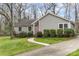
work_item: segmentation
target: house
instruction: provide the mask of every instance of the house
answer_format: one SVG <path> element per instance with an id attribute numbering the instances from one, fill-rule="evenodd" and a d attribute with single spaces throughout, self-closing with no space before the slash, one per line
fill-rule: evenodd
<path id="1" fill-rule="evenodd" d="M 66 28 L 70 28 L 74 29 L 74 23 L 70 22 L 72 21 L 67 20 L 64 18 L 58 16 L 54 14 L 48 13 L 47 14 L 39 19 L 35 20 L 30 20 L 26 21 L 22 20 L 22 22 L 15 24 L 15 28 L 14 26 L 15 32 L 17 32 L 18 33 L 22 31 L 26 32 L 33 31 L 33 34 L 35 34 L 40 31 L 43 33 L 44 29 L 57 29 L 62 28 L 62 29 Z"/>
<path id="2" fill-rule="evenodd" d="M 79 20 L 76 20 L 75 23 L 75 27 L 78 34 L 79 32 Z"/>
<path id="3" fill-rule="evenodd" d="M 31 28 L 31 22 L 32 24 L 35 20 L 22 19 L 21 21 L 14 24 L 14 30 L 17 34 L 21 32 L 27 32 L 32 31 Z"/>

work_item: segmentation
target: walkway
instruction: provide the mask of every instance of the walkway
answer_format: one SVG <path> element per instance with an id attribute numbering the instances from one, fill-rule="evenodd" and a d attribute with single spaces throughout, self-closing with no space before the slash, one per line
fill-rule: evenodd
<path id="1" fill-rule="evenodd" d="M 70 40 L 62 42 L 55 44 L 49 45 L 51 46 L 46 46 L 42 48 L 37 49 L 29 52 L 21 53 L 23 54 L 19 54 L 16 56 L 63 56 L 67 55 L 67 54 L 72 52 L 73 51 L 74 51 L 79 48 L 79 37 L 76 38 L 71 40 Z"/>
<path id="2" fill-rule="evenodd" d="M 29 38 L 28 41 L 33 43 L 40 44 L 45 46 L 49 46 L 49 44 L 38 42 L 33 39 L 35 38 Z"/>

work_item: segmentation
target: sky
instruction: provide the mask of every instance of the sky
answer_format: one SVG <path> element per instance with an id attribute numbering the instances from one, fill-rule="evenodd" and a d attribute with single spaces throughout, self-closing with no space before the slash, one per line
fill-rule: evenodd
<path id="1" fill-rule="evenodd" d="M 59 3 L 57 4 L 58 6 L 56 7 L 56 9 L 58 12 L 59 8 L 61 8 L 60 12 L 58 13 L 59 16 L 64 17 L 64 13 L 65 13 L 65 8 L 62 7 L 62 3 Z M 43 5 L 44 3 L 32 3 L 32 4 L 30 3 L 32 5 L 41 9 L 42 11 L 45 11 L 45 9 L 43 8 Z M 72 18 L 71 19 L 72 21 L 74 21 L 74 15 L 72 14 L 75 11 L 71 10 L 71 16 Z M 28 13 L 31 14 L 31 8 L 28 8 L 28 10 L 26 12 Z M 37 12 L 38 14 L 36 15 L 41 16 L 39 15 L 40 14 L 40 10 L 39 9 L 37 9 Z M 32 7 L 32 6 L 31 7 Z M 62 7 L 62 8 L 61 7 Z"/>

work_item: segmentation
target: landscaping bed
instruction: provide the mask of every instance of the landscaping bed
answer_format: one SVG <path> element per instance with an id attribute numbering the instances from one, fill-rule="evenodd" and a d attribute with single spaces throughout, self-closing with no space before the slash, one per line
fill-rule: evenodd
<path id="1" fill-rule="evenodd" d="M 74 29 L 56 29 L 58 30 L 52 29 L 45 29 L 43 33 L 41 32 L 37 32 L 36 36 L 37 35 L 36 37 L 38 38 L 35 39 L 36 41 L 45 43 L 52 44 L 64 41 L 69 40 L 75 37 L 76 36 L 75 33 Z"/>
<path id="2" fill-rule="evenodd" d="M 27 52 L 32 50 L 38 48 L 42 47 L 42 45 L 35 44 L 27 42 L 27 38 L 18 38 L 10 39 L 10 37 L 8 36 L 2 36 L 4 37 L 0 37 L 0 56 L 2 56 L 15 55 L 23 52 Z"/>

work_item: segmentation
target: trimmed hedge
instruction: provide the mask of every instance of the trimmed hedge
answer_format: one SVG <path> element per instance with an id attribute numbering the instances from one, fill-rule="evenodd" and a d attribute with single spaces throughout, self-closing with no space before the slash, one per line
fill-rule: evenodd
<path id="1" fill-rule="evenodd" d="M 21 32 L 17 34 L 15 32 L 14 36 L 20 38 L 29 37 L 33 37 L 33 32 L 31 31 L 27 33 L 25 32 Z"/>
<path id="2" fill-rule="evenodd" d="M 71 37 L 75 35 L 75 31 L 72 29 L 64 29 L 64 36 L 67 37 Z"/>
<path id="3" fill-rule="evenodd" d="M 40 33 L 40 31 L 36 33 L 36 35 L 34 36 L 39 37 L 70 37 L 75 36 L 75 31 L 72 29 L 63 29 L 65 30 L 61 29 L 57 29 L 57 31 L 53 29 L 49 30 L 45 29 L 43 34 L 41 31 Z M 33 32 L 31 31 L 27 33 L 25 32 L 21 32 L 18 34 L 17 34 L 14 32 L 15 37 L 21 37 L 19 38 L 29 37 L 33 37 Z"/>
<path id="4" fill-rule="evenodd" d="M 33 37 L 33 32 L 31 31 L 27 33 L 27 37 Z"/>
<path id="5" fill-rule="evenodd" d="M 52 29 L 50 30 L 49 31 L 50 37 L 56 37 L 56 30 Z"/>
<path id="6" fill-rule="evenodd" d="M 63 37 L 63 29 L 57 29 L 57 37 Z"/>
<path id="7" fill-rule="evenodd" d="M 27 37 L 27 33 L 25 32 L 21 32 L 17 34 L 16 33 L 15 37 L 23 38 Z"/>
<path id="8" fill-rule="evenodd" d="M 37 32 L 36 37 L 43 37 L 43 36 L 42 32 L 38 31 L 40 32 Z"/>
<path id="9" fill-rule="evenodd" d="M 72 29 L 63 29 L 65 30 L 61 29 L 57 29 L 57 31 L 53 29 L 49 30 L 45 29 L 44 32 L 43 36 L 46 37 L 68 37 L 75 36 L 75 31 Z"/>
<path id="10" fill-rule="evenodd" d="M 47 31 L 45 28 L 43 36 L 46 37 L 50 37 L 50 33 L 48 29 Z"/>

